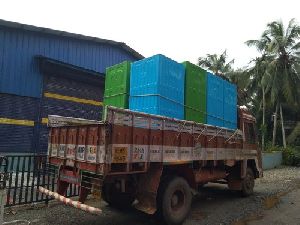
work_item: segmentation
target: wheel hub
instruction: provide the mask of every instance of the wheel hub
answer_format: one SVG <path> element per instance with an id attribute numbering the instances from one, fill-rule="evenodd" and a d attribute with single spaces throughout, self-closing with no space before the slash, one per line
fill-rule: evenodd
<path id="1" fill-rule="evenodd" d="M 171 207 L 174 211 L 179 210 L 182 206 L 183 208 L 183 206 L 185 202 L 185 196 L 183 192 L 179 190 L 178 190 L 174 192 L 171 198 Z"/>
<path id="2" fill-rule="evenodd" d="M 171 203 L 173 207 L 178 204 L 178 196 L 177 195 L 173 195 L 171 201 Z"/>

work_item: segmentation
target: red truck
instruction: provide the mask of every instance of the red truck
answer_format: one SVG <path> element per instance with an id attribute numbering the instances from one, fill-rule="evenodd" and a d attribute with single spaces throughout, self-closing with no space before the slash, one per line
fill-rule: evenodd
<path id="1" fill-rule="evenodd" d="M 52 192 L 44 188 L 39 189 L 44 193 L 52 196 L 66 203 L 91 212 L 101 212 L 101 210 L 83 204 L 89 193 L 101 193 L 102 198 L 109 204 L 116 207 L 127 207 L 132 205 L 139 210 L 149 214 L 158 213 L 168 225 L 180 224 L 184 221 L 190 210 L 192 199 L 192 191 L 209 182 L 216 182 L 228 184 L 229 189 L 240 191 L 243 196 L 252 195 L 254 186 L 254 180 L 262 176 L 262 170 L 261 153 L 257 146 L 255 130 L 255 118 L 245 109 L 238 108 L 238 130 L 233 130 L 194 122 L 147 114 L 106 106 L 102 122 L 55 116 L 49 116 L 49 126 L 51 127 L 49 137 L 49 163 L 57 167 L 59 171 L 57 192 Z M 70 183 L 78 185 L 80 189 L 78 203 L 63 197 Z"/>

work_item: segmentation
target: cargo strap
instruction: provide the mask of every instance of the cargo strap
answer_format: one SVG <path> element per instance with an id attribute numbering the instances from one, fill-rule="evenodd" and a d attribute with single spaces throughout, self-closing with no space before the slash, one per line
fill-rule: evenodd
<path id="1" fill-rule="evenodd" d="M 172 102 L 179 105 L 183 106 L 185 105 L 181 103 L 167 97 L 159 94 L 146 94 L 142 95 L 130 95 L 130 97 L 150 97 L 148 96 L 160 97 L 164 99 Z"/>
<path id="2" fill-rule="evenodd" d="M 53 192 L 45 188 L 41 187 L 39 187 L 39 191 L 42 193 L 51 197 L 53 197 L 57 200 L 62 202 L 67 205 L 69 205 L 78 209 L 88 212 L 92 214 L 100 215 L 102 212 L 102 210 L 101 209 L 90 206 L 83 204 L 78 201 L 71 200 L 70 198 L 67 198 L 61 195 L 56 192 Z"/>

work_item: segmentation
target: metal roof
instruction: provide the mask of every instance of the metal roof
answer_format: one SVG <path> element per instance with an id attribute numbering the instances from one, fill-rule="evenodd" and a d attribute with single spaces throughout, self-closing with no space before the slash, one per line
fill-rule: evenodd
<path id="1" fill-rule="evenodd" d="M 119 42 L 111 40 L 103 39 L 95 37 L 87 36 L 80 34 L 73 33 L 69 32 L 56 30 L 48 28 L 38 27 L 36 26 L 23 24 L 15 22 L 8 21 L 0 19 L 0 27 L 5 27 L 19 29 L 35 32 L 37 32 L 59 36 L 73 38 L 81 40 L 84 40 L 98 43 L 111 45 L 116 46 L 122 49 L 131 54 L 138 59 L 142 59 L 145 57 L 127 45 L 123 42 Z"/>

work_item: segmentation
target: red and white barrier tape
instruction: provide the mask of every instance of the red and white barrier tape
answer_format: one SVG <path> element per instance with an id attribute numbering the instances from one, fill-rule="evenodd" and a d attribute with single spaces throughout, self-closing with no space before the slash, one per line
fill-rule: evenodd
<path id="1" fill-rule="evenodd" d="M 78 201 L 71 200 L 70 198 L 67 198 L 61 195 L 56 192 L 53 192 L 45 188 L 41 187 L 39 187 L 39 192 L 40 192 L 47 195 L 51 197 L 53 197 L 57 200 L 62 202 L 67 205 L 69 205 L 78 209 L 80 209 L 84 211 L 86 211 L 90 213 L 98 215 L 102 213 L 102 211 L 101 209 L 90 206 L 83 204 Z"/>

